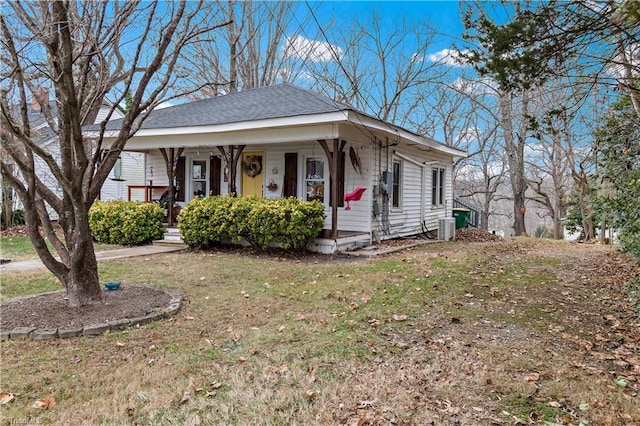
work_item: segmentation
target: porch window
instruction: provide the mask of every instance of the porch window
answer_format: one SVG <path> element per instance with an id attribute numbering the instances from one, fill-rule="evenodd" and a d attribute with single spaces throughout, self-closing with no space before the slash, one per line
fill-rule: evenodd
<path id="1" fill-rule="evenodd" d="M 326 185 L 325 176 L 325 159 L 318 157 L 308 157 L 306 160 L 305 176 L 306 192 L 307 192 L 306 199 L 307 201 L 318 200 L 324 203 L 325 183 Z"/>
<path id="2" fill-rule="evenodd" d="M 207 162 L 200 160 L 194 160 L 192 164 L 192 189 L 194 198 L 198 197 L 202 197 L 207 195 L 206 187 L 207 183 Z"/>
<path id="3" fill-rule="evenodd" d="M 401 164 L 400 160 L 393 159 L 392 168 L 392 189 L 391 193 L 392 199 L 392 207 L 399 208 L 401 204 L 400 196 L 401 192 Z"/>
<path id="4" fill-rule="evenodd" d="M 445 175 L 445 169 L 441 167 L 434 167 L 432 170 L 432 207 L 442 207 L 444 204 L 444 197 Z"/>

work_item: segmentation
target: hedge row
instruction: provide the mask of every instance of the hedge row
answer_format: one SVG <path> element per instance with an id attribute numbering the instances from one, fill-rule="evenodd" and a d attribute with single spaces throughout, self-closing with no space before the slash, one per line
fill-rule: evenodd
<path id="1" fill-rule="evenodd" d="M 163 224 L 164 210 L 156 203 L 151 203 L 116 201 L 95 201 L 89 212 L 89 223 L 95 240 L 101 243 L 127 245 L 142 245 L 157 239 L 161 239 L 165 231 Z"/>
<path id="2" fill-rule="evenodd" d="M 265 249 L 270 245 L 277 244 L 286 250 L 302 250 L 322 231 L 325 214 L 323 205 L 319 201 L 306 202 L 296 198 L 260 199 L 254 197 L 236 198 L 223 196 L 193 199 L 181 212 L 178 218 L 178 225 L 184 242 L 191 247 L 207 248 L 227 242 L 236 243 L 243 238 L 256 248 Z"/>

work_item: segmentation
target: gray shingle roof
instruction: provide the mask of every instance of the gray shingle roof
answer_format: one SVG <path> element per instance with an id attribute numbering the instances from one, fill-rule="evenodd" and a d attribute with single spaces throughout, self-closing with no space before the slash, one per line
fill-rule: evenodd
<path id="1" fill-rule="evenodd" d="M 211 98 L 195 101 L 161 109 L 154 110 L 144 122 L 141 129 L 172 128 L 217 125 L 265 119 L 279 118 L 353 110 L 350 106 L 334 101 L 329 98 L 290 84 L 282 84 L 273 86 L 258 88 Z M 114 120 L 108 124 L 107 129 L 115 129 L 119 127 L 121 120 Z"/>

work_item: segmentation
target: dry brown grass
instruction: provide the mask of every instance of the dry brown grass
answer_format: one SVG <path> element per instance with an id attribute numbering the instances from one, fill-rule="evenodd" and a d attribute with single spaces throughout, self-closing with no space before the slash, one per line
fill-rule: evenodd
<path id="1" fill-rule="evenodd" d="M 621 350 L 638 348 L 637 318 L 630 314 L 623 298 L 608 285 L 614 278 L 589 272 L 585 280 L 583 266 L 600 260 L 611 249 L 525 240 L 488 244 L 433 244 L 376 259 L 347 262 L 312 262 L 226 252 L 173 254 L 108 262 L 101 266 L 102 278 L 166 286 L 185 294 L 187 303 L 175 318 L 93 338 L 61 340 L 55 342 L 13 341 L 1 343 L 2 375 L 0 391 L 15 393 L 16 399 L 0 408 L 5 425 L 15 419 L 38 418 L 43 424 L 70 425 L 170 424 L 349 425 L 470 425 L 556 422 L 561 424 L 632 425 L 640 416 L 638 369 Z M 18 291 L 25 275 L 3 276 L 3 289 Z M 53 395 L 58 405 L 49 410 L 31 408 L 34 400 Z M 615 330 L 602 318 L 613 314 L 622 321 Z M 619 374 L 630 380 L 625 389 L 614 382 Z M 613 354 L 611 359 L 601 359 L 600 352 Z M 46 277 L 33 277 L 34 282 L 47 281 Z"/>

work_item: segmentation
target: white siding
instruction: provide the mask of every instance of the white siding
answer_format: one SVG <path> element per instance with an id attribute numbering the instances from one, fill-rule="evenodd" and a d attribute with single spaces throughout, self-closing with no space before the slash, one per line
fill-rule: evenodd
<path id="1" fill-rule="evenodd" d="M 63 194 L 62 188 L 45 161 L 40 156 L 34 156 L 34 168 L 36 171 L 37 177 L 51 190 L 59 197 L 62 198 Z M 43 144 L 43 149 L 53 157 L 58 165 L 61 163 L 60 158 L 59 144 L 57 143 L 57 139 L 52 139 Z M 58 214 L 47 203 L 47 210 L 51 219 L 56 220 L 58 219 Z"/>
<path id="2" fill-rule="evenodd" d="M 418 234 L 426 230 L 437 231 L 438 218 L 450 216 L 452 200 L 451 183 L 451 157 L 431 151 L 423 151 L 416 148 L 390 144 L 386 146 L 387 142 L 371 142 L 368 136 L 360 132 L 351 132 L 345 148 L 345 194 L 360 186 L 368 187 L 361 199 L 350 203 L 351 209 L 338 208 L 338 230 L 368 232 L 376 231 L 381 239 Z M 316 142 L 298 142 L 246 147 L 247 152 L 264 152 L 263 174 L 264 198 L 277 198 L 283 195 L 285 153 L 297 153 L 298 162 L 297 197 L 304 199 L 306 192 L 304 177 L 307 157 L 321 157 L 326 159 L 323 148 Z M 398 208 L 391 207 L 391 200 L 379 190 L 382 171 L 392 171 L 392 163 L 394 156 L 401 162 L 401 202 Z M 159 151 L 155 150 L 147 154 L 146 183 L 152 180 L 154 185 L 168 186 L 164 161 Z M 431 204 L 431 176 L 432 166 L 445 167 L 445 205 L 441 208 L 433 208 Z M 218 155 L 217 148 L 186 149 L 183 154 L 186 158 L 186 185 L 187 203 L 190 198 L 190 164 L 193 159 L 208 159 L 210 155 Z M 327 230 L 331 228 L 331 208 L 329 204 L 329 176 L 328 161 L 325 161 L 325 209 L 326 217 L 324 225 Z M 355 171 L 350 159 L 349 150 L 352 145 L 360 160 L 362 175 Z M 237 175 L 237 186 L 241 195 L 242 170 L 239 164 Z M 221 182 L 221 194 L 227 194 L 227 182 Z M 278 187 L 273 191 L 268 190 L 267 186 L 272 180 Z M 389 199 L 387 213 L 384 212 L 386 198 Z M 380 213 L 373 217 L 374 204 Z M 331 148 L 333 141 L 327 141 Z M 153 167 L 153 177 L 149 176 Z M 141 197 L 145 192 L 139 191 Z"/>
<path id="3" fill-rule="evenodd" d="M 168 178 L 166 172 L 166 167 L 164 159 L 159 150 L 155 150 L 147 154 L 145 169 L 145 176 L 143 180 L 143 185 L 148 185 L 164 187 L 169 186 Z M 131 190 L 131 201 L 144 201 L 145 194 L 145 190 L 137 189 Z M 159 199 L 162 193 L 161 189 L 153 190 L 152 199 Z"/>
<path id="4" fill-rule="evenodd" d="M 128 186 L 133 185 L 145 185 L 144 175 L 145 159 L 145 154 L 132 152 L 123 151 L 121 154 L 121 167 L 122 173 L 121 177 L 122 181 L 115 180 L 114 168 L 112 169 L 108 178 L 103 185 L 100 198 L 104 201 L 111 200 L 127 200 L 128 194 Z M 144 193 L 141 193 L 141 196 L 136 198 L 136 200 L 144 200 Z"/>
<path id="5" fill-rule="evenodd" d="M 107 116 L 111 108 L 109 105 L 103 105 L 100 109 L 98 113 L 94 122 L 95 123 L 99 123 L 103 121 Z M 124 117 L 124 115 L 120 110 L 116 108 L 110 118 L 111 120 L 115 120 Z"/>
<path id="6" fill-rule="evenodd" d="M 386 140 L 374 148 L 375 163 L 375 172 L 372 178 L 373 185 L 378 185 L 380 177 L 385 170 L 392 171 L 392 164 L 394 157 L 401 162 L 401 205 L 395 209 L 391 205 L 391 196 L 386 203 L 386 195 L 380 193 L 376 194 L 376 200 L 380 207 L 381 212 L 375 219 L 374 224 L 381 239 L 418 234 L 427 230 L 432 231 L 437 230 L 438 218 L 451 216 L 452 193 L 451 188 L 451 157 L 430 151 L 424 151 L 399 144 L 393 147 L 393 140 L 388 148 Z M 431 174 L 433 166 L 445 168 L 445 205 L 441 208 L 433 208 L 431 204 Z M 389 205 L 388 216 L 385 211 L 385 205 Z"/>

